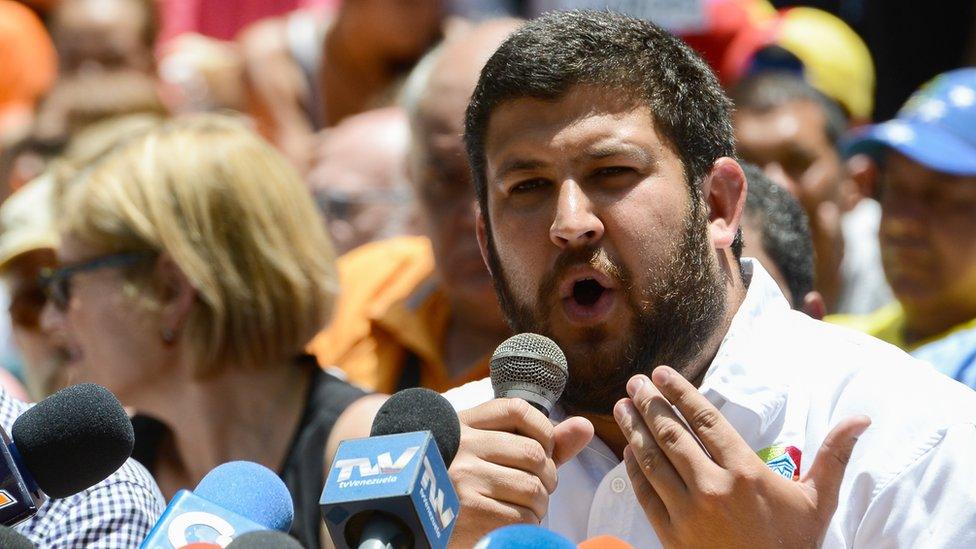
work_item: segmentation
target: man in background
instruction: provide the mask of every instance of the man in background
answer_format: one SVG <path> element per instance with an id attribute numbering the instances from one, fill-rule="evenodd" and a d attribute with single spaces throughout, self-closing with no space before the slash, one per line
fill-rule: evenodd
<path id="1" fill-rule="evenodd" d="M 867 313 L 889 303 L 891 298 L 881 265 L 877 234 L 880 211 L 877 203 L 871 199 L 867 181 L 869 164 L 855 162 L 845 163 L 837 147 L 838 141 L 847 128 L 847 118 L 839 106 L 797 76 L 785 73 L 765 73 L 745 79 L 731 94 L 736 110 L 733 120 L 738 152 L 742 158 L 759 166 L 797 198 L 807 213 L 814 243 L 816 272 L 815 287 L 822 296 L 828 312 Z"/>
<path id="2" fill-rule="evenodd" d="M 399 106 L 369 111 L 347 118 L 334 127 L 323 130 L 318 135 L 311 169 L 306 179 L 325 218 L 338 255 L 370 242 L 405 234 L 414 234 L 412 201 L 405 171 L 409 134 L 407 117 Z"/>
<path id="3" fill-rule="evenodd" d="M 935 365 L 939 371 L 976 388 L 976 68 L 965 68 L 942 74 L 923 86 L 907 101 L 895 119 L 855 132 L 847 152 L 873 154 L 880 164 L 881 227 L 880 240 L 885 273 L 898 301 L 865 316 L 839 316 L 829 320 L 850 325 L 898 346 Z"/>
<path id="4" fill-rule="evenodd" d="M 154 76 L 155 66 L 153 51 L 159 30 L 158 14 L 155 0 L 61 0 L 52 12 L 51 32 L 58 54 L 61 77 L 79 74 L 128 70 Z"/>
<path id="5" fill-rule="evenodd" d="M 465 34 L 447 40 L 420 63 L 406 83 L 403 100 L 410 123 L 409 175 L 426 237 L 404 237 L 366 245 L 339 258 L 341 292 L 332 323 L 309 346 L 322 365 L 335 365 L 345 370 L 351 381 L 384 393 L 419 385 L 441 391 L 486 376 L 490 354 L 509 334 L 498 305 L 474 235 L 475 196 L 461 140 L 464 111 L 483 64 L 502 40 L 519 24 L 515 20 L 498 20 L 481 24 Z"/>
<path id="6" fill-rule="evenodd" d="M 741 226 L 743 242 L 742 256 L 754 257 L 760 262 L 780 288 L 793 309 L 799 310 L 818 320 L 822 319 L 825 313 L 822 297 L 813 288 L 814 274 L 813 248 L 806 216 L 798 202 L 789 192 L 773 181 L 754 165 L 743 163 L 742 168 L 748 183 L 747 198 Z"/>

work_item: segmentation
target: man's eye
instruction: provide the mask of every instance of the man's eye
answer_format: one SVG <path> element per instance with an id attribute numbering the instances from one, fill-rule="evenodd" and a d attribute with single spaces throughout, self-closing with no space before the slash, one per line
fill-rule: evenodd
<path id="1" fill-rule="evenodd" d="M 632 168 L 623 166 L 612 166 L 610 167 L 601 168 L 595 171 L 595 175 L 599 177 L 611 177 L 629 173 L 631 173 L 634 171 Z"/>
<path id="2" fill-rule="evenodd" d="M 547 184 L 547 180 L 540 178 L 536 178 L 517 183 L 510 189 L 510 194 L 516 194 L 528 192 L 541 188 Z"/>

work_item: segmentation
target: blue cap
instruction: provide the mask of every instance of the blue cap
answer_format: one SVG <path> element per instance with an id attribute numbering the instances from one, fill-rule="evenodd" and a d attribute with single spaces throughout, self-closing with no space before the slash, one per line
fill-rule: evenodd
<path id="1" fill-rule="evenodd" d="M 282 480 L 271 470 L 259 464 L 246 461 L 235 461 L 222 464 L 207 473 L 193 492 L 197 496 L 272 530 L 287 532 L 291 527 L 294 515 L 294 508 L 290 494 Z"/>
<path id="2" fill-rule="evenodd" d="M 935 171 L 962 176 L 976 176 L 976 68 L 963 68 L 944 73 L 931 80 L 914 93 L 900 110 L 895 119 L 882 123 L 857 129 L 840 146 L 846 155 L 865 153 L 874 156 L 888 147 Z"/>
<path id="3" fill-rule="evenodd" d="M 551 531 L 536 525 L 517 524 L 502 527 L 495 530 L 484 537 L 475 545 L 475 549 L 575 549 L 577 546 L 564 537 Z"/>

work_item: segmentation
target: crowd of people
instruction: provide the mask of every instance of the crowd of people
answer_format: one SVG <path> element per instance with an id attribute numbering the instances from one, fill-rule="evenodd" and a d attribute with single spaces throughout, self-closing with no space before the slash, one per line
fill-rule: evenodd
<path id="1" fill-rule="evenodd" d="M 576 542 L 607 533 L 639 547 L 713 546 L 960 547 L 976 544 L 976 382 L 976 66 L 976 27 L 950 38 L 970 48 L 952 62 L 936 63 L 894 114 L 880 107 L 895 93 L 890 70 L 877 2 L 806 2 L 820 7 L 754 0 L 655 2 L 396 0 L 0 0 L 0 300 L 10 313 L 0 320 L 0 417 L 6 430 L 24 407 L 74 383 L 95 382 L 111 390 L 127 408 L 136 434 L 132 459 L 108 480 L 71 500 L 56 500 L 17 528 L 41 547 L 137 547 L 171 498 L 224 462 L 247 459 L 278 472 L 296 508 L 291 534 L 307 548 L 329 547 L 318 499 L 340 441 L 368 436 L 372 419 L 389 394 L 415 386 L 442 392 L 460 414 L 462 443 L 449 471 L 462 505 L 451 546 L 470 547 L 495 528 L 514 523 L 540 524 Z M 569 383 L 550 419 L 521 401 L 493 399 L 488 360 L 500 342 L 521 331 L 546 335 L 559 344 L 569 362 Z M 788 476 L 766 463 L 783 454 L 792 459 Z"/>

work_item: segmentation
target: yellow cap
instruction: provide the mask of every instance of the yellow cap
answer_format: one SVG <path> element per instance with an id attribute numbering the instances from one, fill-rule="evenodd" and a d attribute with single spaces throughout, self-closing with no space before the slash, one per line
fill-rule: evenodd
<path id="1" fill-rule="evenodd" d="M 29 182 L 7 198 L 0 207 L 0 271 L 7 267 L 10 261 L 22 254 L 32 251 L 44 249 L 55 249 L 58 244 L 58 238 L 53 219 L 55 181 L 50 172 L 46 173 Z"/>
<path id="2" fill-rule="evenodd" d="M 856 32 L 840 19 L 824 11 L 806 7 L 783 9 L 779 28 L 774 43 L 796 55 L 804 65 L 805 76 L 810 84 L 826 95 L 836 100 L 856 119 L 869 120 L 872 114 L 874 105 L 875 73 L 872 57 L 866 45 Z"/>

